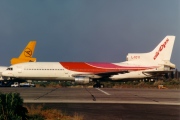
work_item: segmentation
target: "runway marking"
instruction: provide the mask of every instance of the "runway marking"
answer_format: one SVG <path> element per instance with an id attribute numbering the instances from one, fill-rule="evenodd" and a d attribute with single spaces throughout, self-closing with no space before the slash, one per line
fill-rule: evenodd
<path id="1" fill-rule="evenodd" d="M 52 89 L 51 91 L 44 94 L 43 95 L 36 98 L 33 100 L 37 100 L 41 98 L 54 91 L 58 89 L 59 88 L 54 88 L 56 89 Z"/>
<path id="2" fill-rule="evenodd" d="M 107 95 L 112 95 L 98 88 L 95 88 L 98 90 Z"/>
<path id="3" fill-rule="evenodd" d="M 160 102 L 158 100 L 150 99 L 149 98 L 137 95 L 133 95 L 140 98 L 148 99 L 146 100 L 151 100 L 155 102 Z"/>
<path id="4" fill-rule="evenodd" d="M 84 87 L 89 94 L 90 94 L 93 99 L 93 101 L 96 101 L 96 99 L 94 95 L 85 87 Z"/>

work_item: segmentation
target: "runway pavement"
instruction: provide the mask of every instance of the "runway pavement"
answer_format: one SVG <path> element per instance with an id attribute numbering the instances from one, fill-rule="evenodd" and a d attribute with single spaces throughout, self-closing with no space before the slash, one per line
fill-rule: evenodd
<path id="1" fill-rule="evenodd" d="M 65 111 L 66 113 L 73 114 L 76 112 L 82 114 L 86 120 L 93 120 L 91 119 L 100 120 L 110 120 L 108 119 L 117 120 L 137 120 L 135 119 L 142 120 L 144 119 L 149 120 L 154 119 L 165 120 L 174 119 L 172 120 L 180 119 L 180 90 L 176 89 L 134 89 L 128 88 L 130 89 L 102 88 L 103 89 L 95 88 L 97 89 L 91 88 L 0 88 L 0 91 L 4 93 L 14 92 L 18 92 L 24 100 L 25 104 L 39 104 L 43 103 L 47 106 Z"/>
<path id="2" fill-rule="evenodd" d="M 119 103 L 140 104 L 157 104 L 176 105 L 180 105 L 180 90 L 172 89 L 128 89 L 102 88 L 104 89 L 96 88 L 97 89 L 91 88 L 21 88 L 12 88 L 8 87 L 10 88 L 0 88 L 0 91 L 5 93 L 12 92 L 18 92 L 24 100 L 25 103 Z"/>

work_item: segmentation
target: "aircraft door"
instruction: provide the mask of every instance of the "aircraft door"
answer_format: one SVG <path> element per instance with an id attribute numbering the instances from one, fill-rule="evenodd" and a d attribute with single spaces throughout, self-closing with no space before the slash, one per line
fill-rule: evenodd
<path id="1" fill-rule="evenodd" d="M 69 73 L 68 68 L 69 67 L 64 68 L 65 77 L 69 77 Z"/>
<path id="2" fill-rule="evenodd" d="M 18 73 L 22 73 L 22 69 L 20 68 L 18 68 Z"/>
<path id="3" fill-rule="evenodd" d="M 17 72 L 20 73 L 22 73 L 22 67 L 20 66 L 17 67 Z"/>

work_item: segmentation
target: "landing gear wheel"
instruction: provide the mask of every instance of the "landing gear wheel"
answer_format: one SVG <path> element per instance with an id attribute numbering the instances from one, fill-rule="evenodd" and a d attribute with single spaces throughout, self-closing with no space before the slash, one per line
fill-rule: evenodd
<path id="1" fill-rule="evenodd" d="M 104 88 L 104 84 L 100 84 L 100 88 Z"/>

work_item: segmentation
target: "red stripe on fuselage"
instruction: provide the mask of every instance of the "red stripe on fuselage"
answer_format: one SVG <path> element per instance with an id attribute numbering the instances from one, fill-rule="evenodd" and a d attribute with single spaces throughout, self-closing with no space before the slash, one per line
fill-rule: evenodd
<path id="1" fill-rule="evenodd" d="M 120 66 L 110 63 L 96 63 L 86 62 L 88 63 L 84 62 L 60 62 L 61 65 L 65 68 L 72 71 L 81 72 L 90 72 L 94 73 L 103 72 L 120 71 L 132 70 L 136 71 L 137 70 L 144 70 L 149 68 L 147 67 L 134 67 Z"/>

